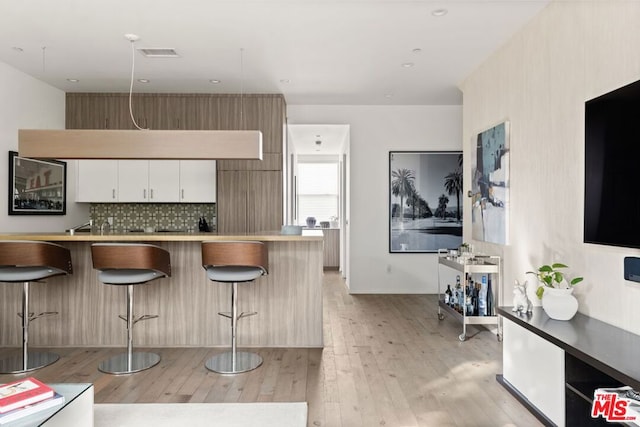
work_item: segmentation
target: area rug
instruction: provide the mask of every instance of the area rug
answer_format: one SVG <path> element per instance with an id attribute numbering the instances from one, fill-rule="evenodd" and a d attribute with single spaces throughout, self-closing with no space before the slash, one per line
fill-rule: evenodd
<path id="1" fill-rule="evenodd" d="M 202 427 L 306 427 L 307 419 L 307 402 L 301 402 L 287 403 L 283 402 L 262 402 L 258 403 L 185 403 L 163 404 L 156 403 L 142 404 L 94 404 L 94 427 L 142 427 L 146 426 L 161 427 L 175 427 L 179 426 Z"/>

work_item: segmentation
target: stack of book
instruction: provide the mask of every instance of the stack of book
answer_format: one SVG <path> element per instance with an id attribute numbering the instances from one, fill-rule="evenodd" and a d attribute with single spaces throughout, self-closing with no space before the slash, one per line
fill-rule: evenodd
<path id="1" fill-rule="evenodd" d="M 5 384 L 0 385 L 0 427 L 9 423 L 25 417 L 64 404 L 64 396 L 57 393 L 50 387 L 36 379 L 32 377 L 31 377 Z"/>

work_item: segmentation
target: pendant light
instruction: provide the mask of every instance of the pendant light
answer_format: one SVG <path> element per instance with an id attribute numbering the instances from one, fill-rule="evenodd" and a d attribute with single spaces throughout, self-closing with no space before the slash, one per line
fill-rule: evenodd
<path id="1" fill-rule="evenodd" d="M 135 120 L 132 108 L 132 97 L 135 61 L 134 43 L 139 38 L 131 33 L 124 36 L 131 42 L 132 56 L 131 78 L 129 90 L 129 112 L 136 130 L 76 129 L 58 130 L 18 129 L 18 142 L 19 156 L 24 157 L 50 159 L 209 159 L 219 160 L 226 159 L 262 160 L 262 133 L 257 130 L 244 130 L 243 109 L 241 105 L 240 130 L 213 131 L 209 130 L 153 130 L 141 128 Z M 244 96 L 241 92 L 241 104 Z"/>

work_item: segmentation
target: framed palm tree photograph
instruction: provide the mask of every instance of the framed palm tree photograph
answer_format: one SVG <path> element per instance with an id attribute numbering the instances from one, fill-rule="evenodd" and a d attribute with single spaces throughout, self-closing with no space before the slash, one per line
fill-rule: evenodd
<path id="1" fill-rule="evenodd" d="M 440 249 L 456 249 L 462 244 L 462 155 L 461 151 L 437 151 L 421 152 L 395 151 L 389 153 L 389 253 L 411 253 L 436 252 Z"/>

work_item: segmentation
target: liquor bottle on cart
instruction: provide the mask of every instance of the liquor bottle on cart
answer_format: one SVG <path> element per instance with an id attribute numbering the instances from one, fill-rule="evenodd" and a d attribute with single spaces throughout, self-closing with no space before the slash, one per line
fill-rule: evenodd
<path id="1" fill-rule="evenodd" d="M 444 302 L 446 305 L 450 305 L 450 301 L 452 297 L 452 293 L 451 286 L 450 284 L 447 284 L 447 288 L 444 295 Z"/>

